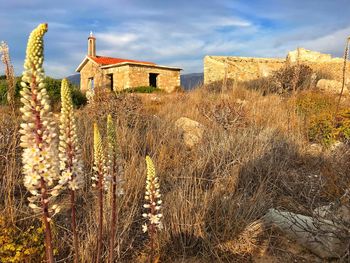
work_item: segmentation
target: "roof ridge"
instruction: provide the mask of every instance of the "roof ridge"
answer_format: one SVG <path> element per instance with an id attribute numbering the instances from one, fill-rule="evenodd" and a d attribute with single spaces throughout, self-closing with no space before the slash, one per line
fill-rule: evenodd
<path id="1" fill-rule="evenodd" d="M 130 59 L 121 58 L 102 56 L 97 56 L 93 57 L 91 56 L 87 56 L 95 62 L 102 65 L 106 65 L 117 64 L 125 62 L 132 62 L 145 64 L 156 65 L 156 63 L 146 61 L 142 61 Z"/>

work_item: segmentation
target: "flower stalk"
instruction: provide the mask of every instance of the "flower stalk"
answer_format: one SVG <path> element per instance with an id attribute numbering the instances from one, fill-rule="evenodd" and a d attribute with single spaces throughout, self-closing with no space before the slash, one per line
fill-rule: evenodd
<path id="1" fill-rule="evenodd" d="M 91 178 L 97 182 L 98 200 L 99 213 L 98 214 L 98 226 L 97 249 L 97 254 L 96 261 L 97 263 L 101 262 L 102 246 L 103 224 L 103 197 L 105 176 L 107 172 L 106 162 L 103 150 L 102 139 L 98 127 L 96 123 L 94 123 L 94 169 L 96 174 L 97 175 Z M 96 184 L 92 185 L 96 187 Z"/>
<path id="2" fill-rule="evenodd" d="M 76 121 L 74 115 L 73 105 L 70 88 L 67 79 L 63 79 L 61 85 L 61 104 L 62 102 L 60 119 L 59 154 L 61 175 L 60 180 L 61 185 L 67 183 L 70 191 L 71 219 L 71 224 L 73 236 L 74 258 L 75 263 L 79 263 L 78 253 L 79 249 L 78 242 L 78 237 L 76 227 L 76 209 L 75 205 L 76 199 L 76 191 L 81 187 L 82 181 L 82 172 L 81 151 L 78 143 L 76 127 Z"/>
<path id="3" fill-rule="evenodd" d="M 44 82 L 44 70 L 42 66 L 44 59 L 44 43 L 43 38 L 48 28 L 48 24 L 41 24 L 33 30 L 29 37 L 26 53 L 26 57 L 24 65 L 24 70 L 21 84 L 22 88 L 21 93 L 21 101 L 23 105 L 20 110 L 22 113 L 22 121 L 20 130 L 21 136 L 21 146 L 23 150 L 22 160 L 23 164 L 24 184 L 27 189 L 31 194 L 29 198 L 29 206 L 37 213 L 41 214 L 44 227 L 46 256 L 47 262 L 54 263 L 51 228 L 50 222 L 53 215 L 59 211 L 58 205 L 51 205 L 53 198 L 57 196 L 62 185 L 56 183 L 59 178 L 58 165 L 56 161 L 56 150 L 55 146 L 56 135 L 50 107 L 49 99 Z"/>
<path id="4" fill-rule="evenodd" d="M 152 159 L 148 156 L 146 156 L 147 174 L 146 184 L 145 199 L 146 202 L 143 207 L 149 212 L 143 213 L 143 217 L 147 219 L 147 221 L 142 227 L 144 233 L 148 232 L 150 240 L 150 247 L 151 251 L 150 256 L 150 262 L 153 262 L 155 259 L 156 246 L 158 246 L 157 241 L 157 235 L 159 230 L 163 229 L 163 225 L 161 221 L 162 213 L 160 212 L 162 203 L 160 191 L 160 186 L 158 178 L 156 175 L 155 168 Z"/>
<path id="5" fill-rule="evenodd" d="M 111 214 L 111 230 L 110 237 L 109 258 L 109 262 L 112 263 L 114 262 L 114 253 L 115 239 L 117 219 L 117 210 L 116 203 L 118 194 L 122 194 L 122 190 L 120 187 L 121 182 L 121 178 L 117 176 L 120 166 L 118 162 L 119 158 L 119 154 L 117 142 L 116 128 L 110 113 L 107 118 L 107 130 L 108 152 L 108 172 L 110 180 L 110 190 L 111 196 L 110 203 L 112 211 Z"/>

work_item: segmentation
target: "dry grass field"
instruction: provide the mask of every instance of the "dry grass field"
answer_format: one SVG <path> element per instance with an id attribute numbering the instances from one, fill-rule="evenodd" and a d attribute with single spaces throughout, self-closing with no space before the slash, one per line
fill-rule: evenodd
<path id="1" fill-rule="evenodd" d="M 308 126 L 313 119 L 307 114 L 302 114 L 300 109 L 319 110 L 318 106 L 328 102 L 331 110 L 336 103 L 338 96 L 328 95 L 321 96 L 315 91 L 305 91 L 286 96 L 272 94 L 264 95 L 258 91 L 236 85 L 223 92 L 213 92 L 202 86 L 191 92 L 168 94 L 104 94 L 93 103 L 76 110 L 78 139 L 82 148 L 84 185 L 77 193 L 77 226 L 79 241 L 79 256 L 81 262 L 94 262 L 96 255 L 98 209 L 96 190 L 91 187 L 93 173 L 93 123 L 97 122 L 105 139 L 107 114 L 111 114 L 117 126 L 117 141 L 120 153 L 123 195 L 117 197 L 117 218 L 115 250 L 115 262 L 148 262 L 149 247 L 148 238 L 142 231 L 146 174 L 145 156 L 149 155 L 153 160 L 159 178 L 162 197 L 163 229 L 158 236 L 159 262 L 322 262 L 319 258 L 285 237 L 276 229 L 264 227 L 260 220 L 270 207 L 311 216 L 313 209 L 337 200 L 343 196 L 350 182 L 349 163 L 350 153 L 346 141 L 338 147 L 310 143 Z M 21 119 L 19 111 L 13 112 L 6 106 L 0 106 L 0 224 L 0 262 L 41 262 L 44 258 L 43 230 L 39 221 L 28 206 L 27 198 L 29 194 L 23 185 L 19 128 Z M 56 262 L 73 262 L 72 234 L 70 224 L 70 209 L 68 192 L 64 191 L 55 202 L 62 207 L 61 212 L 54 216 L 52 222 L 54 251 Z M 175 121 L 181 117 L 187 117 L 202 124 L 204 128 L 203 138 L 198 144 L 190 148 L 185 145 L 181 131 L 175 127 Z M 111 206 L 106 202 L 104 217 L 102 262 L 106 262 L 108 257 Z M 340 103 L 343 110 L 348 109 L 347 98 Z M 346 255 L 340 261 L 349 259 Z"/>

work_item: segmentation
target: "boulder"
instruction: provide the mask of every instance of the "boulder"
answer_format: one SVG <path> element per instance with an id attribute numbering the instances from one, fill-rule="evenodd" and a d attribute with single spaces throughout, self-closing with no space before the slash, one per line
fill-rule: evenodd
<path id="1" fill-rule="evenodd" d="M 197 144 L 202 140 L 203 134 L 205 129 L 203 125 L 198 122 L 193 120 L 186 117 L 181 117 L 175 122 L 175 126 L 182 131 L 184 142 L 187 146 L 191 148 Z"/>
<path id="2" fill-rule="evenodd" d="M 329 220 L 297 214 L 290 212 L 281 211 L 276 209 L 269 209 L 265 216 L 262 219 L 266 225 L 276 227 L 289 237 L 293 239 L 298 243 L 320 257 L 325 259 L 330 258 L 337 258 L 341 257 L 345 254 L 349 240 L 345 240 L 341 235 L 348 236 L 345 229 L 340 226 L 338 226 L 333 222 Z"/>
<path id="3" fill-rule="evenodd" d="M 317 82 L 317 83 L 316 87 L 322 91 L 334 93 L 338 94 L 341 92 L 342 84 L 341 82 L 335 80 L 321 79 Z M 345 87 L 344 90 L 345 93 L 347 91 Z"/>

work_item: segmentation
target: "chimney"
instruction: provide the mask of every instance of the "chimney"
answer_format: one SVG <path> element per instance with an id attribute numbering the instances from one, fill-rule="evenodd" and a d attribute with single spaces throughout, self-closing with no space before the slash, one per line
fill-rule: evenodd
<path id="1" fill-rule="evenodd" d="M 90 34 L 90 36 L 88 38 L 88 56 L 95 57 L 96 57 L 96 39 L 93 35 L 91 31 Z"/>

